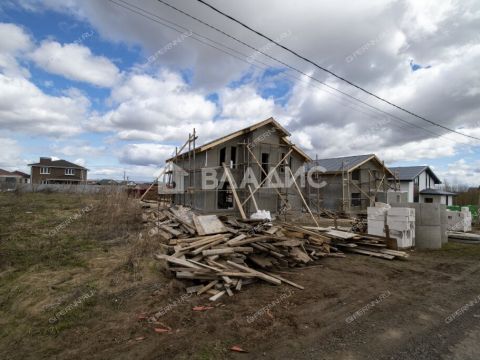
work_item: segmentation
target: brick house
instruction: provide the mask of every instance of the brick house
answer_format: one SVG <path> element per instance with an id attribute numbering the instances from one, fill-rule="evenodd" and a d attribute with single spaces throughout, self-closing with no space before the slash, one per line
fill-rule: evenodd
<path id="1" fill-rule="evenodd" d="M 31 168 L 31 184 L 85 184 L 87 180 L 87 169 L 81 166 L 65 160 L 53 160 L 48 157 L 41 157 L 39 163 L 29 164 Z"/>

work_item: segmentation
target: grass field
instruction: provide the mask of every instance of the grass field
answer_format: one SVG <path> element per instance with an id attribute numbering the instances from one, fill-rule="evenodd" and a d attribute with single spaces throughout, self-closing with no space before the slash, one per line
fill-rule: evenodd
<path id="1" fill-rule="evenodd" d="M 142 281 L 138 274 L 141 264 L 131 243 L 136 240 L 141 229 L 139 202 L 126 198 L 123 194 L 111 196 L 104 195 L 90 196 L 70 194 L 56 194 L 32 193 L 22 194 L 2 193 L 0 199 L 0 348 L 6 350 L 9 358 L 26 358 L 32 350 L 31 357 L 50 356 L 65 350 L 57 345 L 74 335 L 68 332 L 80 330 L 110 311 L 114 312 L 120 307 L 122 300 L 116 298 L 114 289 L 121 293 L 124 287 L 128 289 Z"/>

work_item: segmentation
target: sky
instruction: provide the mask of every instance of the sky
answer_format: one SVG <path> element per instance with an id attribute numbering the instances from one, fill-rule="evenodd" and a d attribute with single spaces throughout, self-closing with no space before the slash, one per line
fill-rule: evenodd
<path id="1" fill-rule="evenodd" d="M 375 153 L 390 166 L 430 165 L 442 180 L 476 186 L 480 185 L 480 142 L 442 129 L 388 106 L 327 74 L 193 0 L 165 1 L 275 58 L 278 62 L 155 0 L 3 0 L 0 4 L 0 169 L 29 171 L 28 165 L 43 156 L 65 159 L 87 167 L 91 179 L 111 178 L 150 181 L 158 175 L 165 162 L 196 128 L 200 144 L 273 116 L 292 133 L 292 141 L 313 157 L 321 158 Z M 379 95 L 426 118 L 468 135 L 480 137 L 480 1 L 362 0 L 231 1 L 209 0 L 211 4 L 330 70 Z M 356 101 L 338 91 L 353 96 L 383 112 Z M 299 69 L 303 74 L 291 70 L 285 64 Z"/>

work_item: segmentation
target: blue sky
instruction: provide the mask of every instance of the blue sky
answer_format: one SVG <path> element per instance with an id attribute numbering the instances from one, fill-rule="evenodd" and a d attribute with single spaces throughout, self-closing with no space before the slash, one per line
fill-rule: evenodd
<path id="1" fill-rule="evenodd" d="M 202 143 L 272 116 L 291 131 L 293 141 L 315 158 L 374 153 L 391 165 L 432 165 L 442 178 L 475 185 L 480 171 L 478 142 L 443 132 L 418 120 L 382 106 L 383 110 L 392 112 L 415 125 L 407 128 L 390 119 L 377 130 L 378 114 L 267 58 L 155 2 L 132 0 L 126 2 L 183 27 L 177 32 L 110 2 L 87 1 L 23 0 L 17 3 L 8 0 L 0 6 L 0 139 L 1 143 L 0 168 L 28 170 L 27 164 L 38 160 L 39 156 L 53 156 L 79 163 L 90 169 L 89 178 L 122 178 L 125 170 L 130 179 L 149 182 L 158 173 L 165 160 L 195 127 Z M 363 86 L 440 123 L 480 137 L 480 78 L 477 64 L 480 59 L 479 39 L 471 34 L 479 25 L 475 17 L 465 18 L 465 12 L 480 13 L 474 1 L 459 4 L 451 2 L 436 6 L 410 1 L 391 2 L 359 1 L 354 12 L 339 12 L 340 5 L 309 3 L 313 10 L 307 14 L 292 6 L 265 13 L 268 2 L 259 4 L 249 0 L 242 6 L 232 2 L 217 4 L 280 41 Z M 379 107 L 376 102 L 314 69 L 262 40 L 244 32 L 191 1 L 180 0 L 179 7 L 233 34 L 330 85 Z M 223 52 L 198 42 L 198 35 L 217 41 L 216 47 L 228 46 Z M 410 61 L 429 66 L 412 70 Z M 436 136 L 417 127 L 419 125 L 442 135 Z M 359 21 L 358 14 L 364 14 L 365 21 Z M 194 31 L 186 37 L 184 28 Z M 234 49 L 236 57 L 226 54 Z"/>

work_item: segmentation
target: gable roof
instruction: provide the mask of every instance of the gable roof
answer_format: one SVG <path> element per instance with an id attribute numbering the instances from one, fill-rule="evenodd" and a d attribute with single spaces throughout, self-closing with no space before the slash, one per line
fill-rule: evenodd
<path id="1" fill-rule="evenodd" d="M 407 166 L 403 167 L 391 167 L 390 170 L 398 175 L 399 181 L 412 181 L 419 175 L 424 171 L 428 172 L 430 176 L 434 179 L 434 184 L 440 184 L 442 183 L 436 175 L 429 166 Z"/>
<path id="2" fill-rule="evenodd" d="M 0 169 L 0 176 L 15 176 L 15 174 L 13 174 L 13 173 L 3 169 Z"/>
<path id="3" fill-rule="evenodd" d="M 213 140 L 202 145 L 195 149 L 195 153 L 199 153 L 203 152 L 237 137 L 253 131 L 257 129 L 270 124 L 276 128 L 279 132 L 283 134 L 282 140 L 284 140 L 287 144 L 292 145 L 292 148 L 304 158 L 308 161 L 312 161 L 310 157 L 298 147 L 289 141 L 288 138 L 291 134 L 281 125 L 272 117 L 270 118 L 229 134 L 217 139 Z M 188 151 L 177 156 L 179 157 L 185 157 L 189 153 Z M 166 160 L 167 162 L 173 160 L 174 156 Z"/>
<path id="4" fill-rule="evenodd" d="M 13 171 L 12 173 L 20 176 L 26 178 L 30 178 L 30 175 L 20 171 L 16 170 L 17 171 Z"/>
<path id="5" fill-rule="evenodd" d="M 32 166 L 39 167 L 37 166 L 45 167 L 49 167 L 70 168 L 83 169 L 88 170 L 86 168 L 68 161 L 60 159 L 61 160 L 51 160 L 47 161 L 44 163 L 38 163 L 28 164 L 28 166 Z"/>
<path id="6" fill-rule="evenodd" d="M 348 156 L 344 157 L 321 159 L 315 160 L 306 165 L 308 170 L 314 166 L 319 166 L 324 168 L 326 172 L 341 172 L 344 170 L 349 171 L 353 170 L 359 166 L 371 160 L 377 161 L 380 165 L 384 165 L 378 158 L 375 154 L 363 154 L 365 155 Z M 386 166 L 385 168 L 389 174 L 394 175 Z"/>

